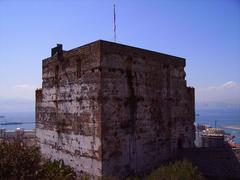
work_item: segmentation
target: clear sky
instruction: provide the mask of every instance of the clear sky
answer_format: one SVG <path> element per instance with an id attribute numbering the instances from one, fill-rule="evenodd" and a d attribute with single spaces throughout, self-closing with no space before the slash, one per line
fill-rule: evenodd
<path id="1" fill-rule="evenodd" d="M 101 39 L 113 41 L 113 4 L 116 3 L 117 23 L 117 42 L 186 58 L 186 68 L 188 85 L 196 87 L 196 100 L 198 105 L 222 103 L 228 104 L 240 104 L 240 1 L 236 0 L 203 0 L 199 1 L 181 0 L 172 1 L 164 0 L 153 0 L 149 1 L 137 0 L 114 0 L 93 1 L 61 0 L 43 0 L 39 1 L 35 0 L 0 0 L 0 112 L 6 110 L 6 102 L 8 102 L 8 109 L 11 108 L 11 102 L 27 99 L 33 102 L 35 88 L 41 87 L 41 60 L 49 56 L 51 48 L 58 43 L 62 43 L 65 50 L 71 49 L 96 40 Z M 29 108 L 34 110 L 34 105 Z M 16 107 L 12 107 L 12 111 Z"/>

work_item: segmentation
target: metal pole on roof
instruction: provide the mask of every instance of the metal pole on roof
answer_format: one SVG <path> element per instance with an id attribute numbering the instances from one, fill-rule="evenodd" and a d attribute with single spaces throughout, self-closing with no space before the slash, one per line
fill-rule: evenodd
<path id="1" fill-rule="evenodd" d="M 116 16 L 115 7 L 115 3 L 114 6 L 114 18 L 113 16 L 114 20 L 114 42 L 116 42 Z"/>

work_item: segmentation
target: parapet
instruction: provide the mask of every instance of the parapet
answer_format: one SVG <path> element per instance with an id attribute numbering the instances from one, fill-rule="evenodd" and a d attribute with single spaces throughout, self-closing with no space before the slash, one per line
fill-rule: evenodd
<path id="1" fill-rule="evenodd" d="M 42 100 L 42 89 L 37 89 L 35 92 L 36 102 L 41 102 Z"/>
<path id="2" fill-rule="evenodd" d="M 51 49 L 51 56 L 53 56 L 57 53 L 58 54 L 62 54 L 63 53 L 62 44 L 57 44 L 57 46 Z"/>

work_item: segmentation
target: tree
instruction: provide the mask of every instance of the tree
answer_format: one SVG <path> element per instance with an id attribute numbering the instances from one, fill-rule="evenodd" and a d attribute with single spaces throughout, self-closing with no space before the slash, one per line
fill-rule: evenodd
<path id="1" fill-rule="evenodd" d="M 57 160 L 52 161 L 50 160 L 43 162 L 42 161 L 41 155 L 38 147 L 34 146 L 28 146 L 20 142 L 16 141 L 12 142 L 4 141 L 0 143 L 0 180 L 11 179 L 22 179 L 26 180 L 31 179 L 41 179 L 48 180 L 57 179 L 61 180 L 66 179 L 75 179 L 76 174 L 72 168 L 68 166 L 64 165 L 62 160 L 57 161 Z"/>
<path id="2" fill-rule="evenodd" d="M 30 147 L 26 146 L 19 142 L 10 142 L 4 141 L 0 143 L 0 179 L 31 179 L 35 178 L 36 174 L 35 173 L 40 167 L 39 163 L 41 159 L 40 153 L 38 148 L 34 146 L 35 147 Z"/>

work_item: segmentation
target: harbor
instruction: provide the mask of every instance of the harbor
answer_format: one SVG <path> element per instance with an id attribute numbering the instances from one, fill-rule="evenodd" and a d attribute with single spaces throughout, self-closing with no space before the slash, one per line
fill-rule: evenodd
<path id="1" fill-rule="evenodd" d="M 36 142 L 36 133 L 35 129 L 31 130 L 25 130 L 21 128 L 15 128 L 17 129 L 13 130 L 0 129 L 0 141 L 19 141 L 24 143 L 28 145 L 34 145 Z"/>

